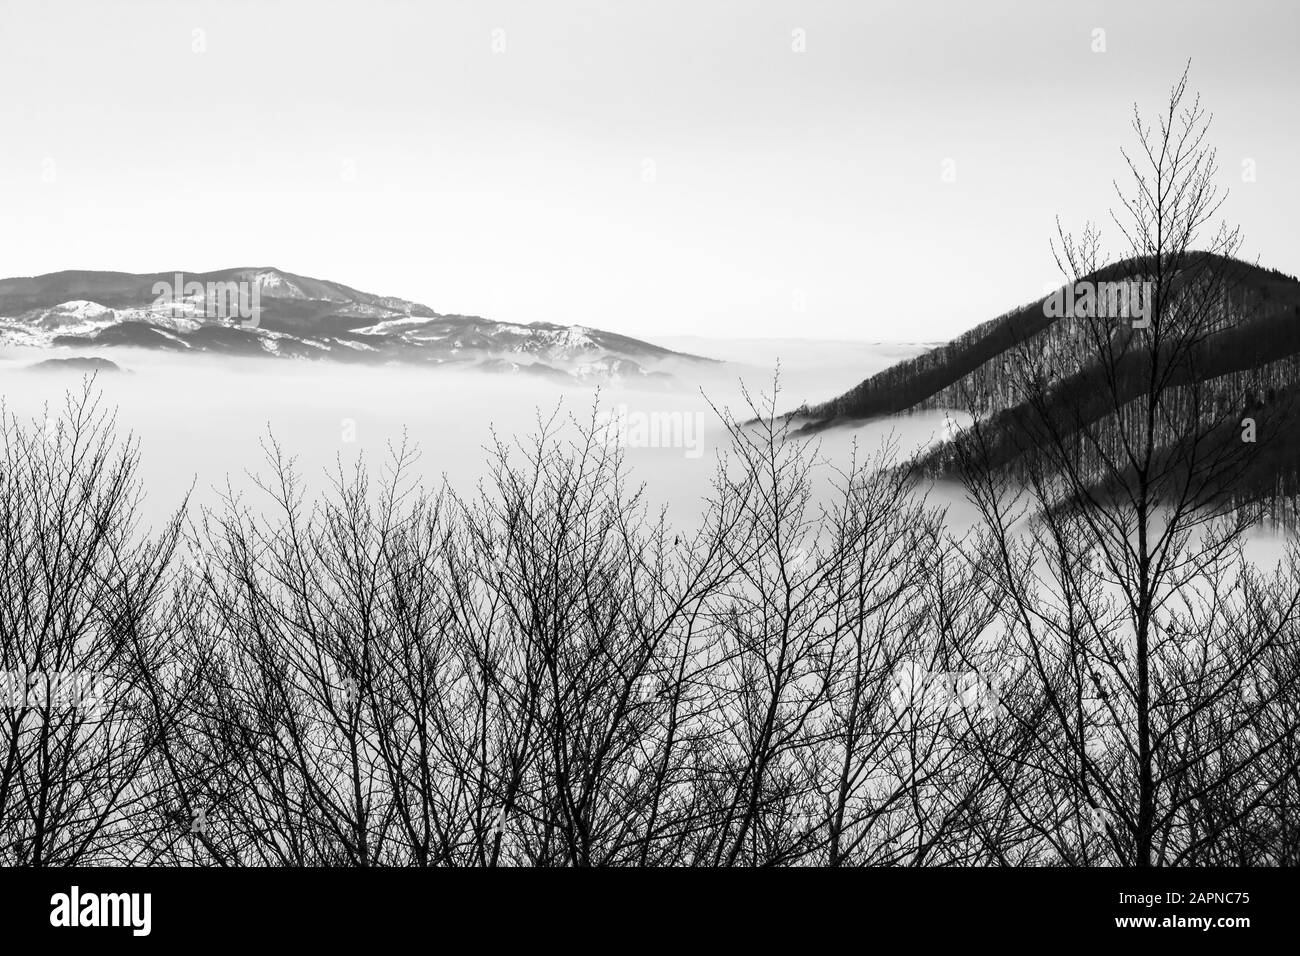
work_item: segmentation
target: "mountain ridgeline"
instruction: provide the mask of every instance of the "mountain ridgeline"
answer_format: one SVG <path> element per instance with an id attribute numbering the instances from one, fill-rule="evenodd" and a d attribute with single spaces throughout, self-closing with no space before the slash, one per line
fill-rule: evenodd
<path id="1" fill-rule="evenodd" d="M 1048 304 L 1049 295 L 978 326 L 947 343 L 885 369 L 837 398 L 790 413 L 803 433 L 911 411 L 954 409 L 972 413 L 979 421 L 980 467 L 1018 471 L 1043 443 L 1067 435 L 1089 454 L 1104 456 L 1122 451 L 1124 430 L 1144 409 L 1152 358 L 1150 338 L 1130 321 L 1098 323 L 1062 316 Z M 1223 257 L 1193 253 L 1192 265 L 1170 281 L 1170 288 L 1195 296 L 1195 289 L 1178 290 L 1184 275 L 1214 276 L 1212 301 L 1199 304 L 1210 318 L 1193 344 L 1172 355 L 1169 343 L 1161 346 L 1160 364 L 1167 388 L 1156 420 L 1157 440 L 1169 445 L 1200 427 L 1209 446 L 1241 442 L 1243 422 L 1251 420 L 1251 440 L 1259 445 L 1249 465 L 1213 494 L 1251 500 L 1270 499 L 1271 519 L 1292 528 L 1298 524 L 1294 497 L 1300 490 L 1300 461 L 1292 432 L 1300 417 L 1300 281 L 1286 273 Z M 969 459 L 970 435 L 958 432 L 925 451 L 919 465 L 934 478 L 955 478 Z M 1080 283 L 1140 283 L 1144 275 L 1139 263 L 1119 261 L 1082 278 Z"/>
<path id="2" fill-rule="evenodd" d="M 214 272 L 138 274 L 71 270 L 36 277 L 0 279 L 0 345 L 83 350 L 130 347 L 176 352 L 309 359 L 366 364 L 407 363 L 537 375 L 563 381 L 623 381 L 646 386 L 672 386 L 672 373 L 654 367 L 667 363 L 708 361 L 623 335 L 592 328 L 540 322 L 519 324 L 457 314 L 441 314 L 424 305 L 396 297 L 368 294 L 334 282 L 303 277 L 272 268 L 242 268 Z"/>

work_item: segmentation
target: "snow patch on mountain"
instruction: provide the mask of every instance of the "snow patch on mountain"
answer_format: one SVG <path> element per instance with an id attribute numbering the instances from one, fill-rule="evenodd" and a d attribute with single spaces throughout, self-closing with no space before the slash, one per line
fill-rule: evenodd
<path id="1" fill-rule="evenodd" d="M 443 314 L 404 299 L 372 295 L 332 282 L 293 275 L 271 267 L 200 273 L 118 274 L 80 273 L 0 280 L 0 345 L 171 348 L 229 355 L 256 355 L 371 363 L 468 364 L 489 370 L 545 375 L 560 381 L 597 381 L 615 377 L 641 383 L 672 379 L 662 372 L 647 370 L 662 360 L 691 358 L 647 343 L 584 326 L 568 327 L 548 322 L 525 324 L 495 321 L 471 315 Z M 214 283 L 256 283 L 262 303 L 256 326 L 211 317 L 205 297 Z M 161 280 L 180 286 L 174 299 L 160 300 L 154 290 Z M 57 297 L 44 291 L 54 280 L 63 291 Z M 184 287 L 199 290 L 184 296 Z"/>

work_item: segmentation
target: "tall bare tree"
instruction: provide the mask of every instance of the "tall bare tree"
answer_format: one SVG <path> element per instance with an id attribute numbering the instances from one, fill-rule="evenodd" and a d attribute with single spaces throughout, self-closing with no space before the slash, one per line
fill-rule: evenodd
<path id="1" fill-rule="evenodd" d="M 968 488 L 992 534 L 989 580 L 1000 595 L 1009 669 L 1026 676 L 1013 715 L 1034 739 L 1042 845 L 1049 858 L 1146 866 L 1186 861 L 1204 842 L 1239 827 L 1265 793 L 1219 801 L 1213 821 L 1195 808 L 1212 793 L 1248 780 L 1283 748 L 1295 725 L 1261 720 L 1259 707 L 1235 707 L 1244 678 L 1292 639 L 1298 595 L 1293 572 L 1264 583 L 1247 569 L 1241 546 L 1255 516 L 1247 484 L 1261 443 L 1241 440 L 1246 395 L 1240 370 L 1224 374 L 1224 337 L 1256 320 L 1258 308 L 1233 257 L 1241 243 L 1237 230 L 1211 226 L 1222 204 L 1215 151 L 1206 143 L 1210 120 L 1183 74 L 1153 122 L 1133 110 L 1137 150 L 1124 153 L 1131 178 L 1112 217 L 1129 249 L 1117 264 L 1108 266 L 1096 228 L 1074 238 L 1062 231 L 1056 250 L 1071 293 L 1084 303 L 1015 351 L 1012 370 L 1017 406 L 978 423 L 959 440 Z M 1226 384 L 1236 390 L 1226 401 L 1214 399 Z M 1270 437 L 1282 432 L 1281 420 L 1267 422 Z"/>

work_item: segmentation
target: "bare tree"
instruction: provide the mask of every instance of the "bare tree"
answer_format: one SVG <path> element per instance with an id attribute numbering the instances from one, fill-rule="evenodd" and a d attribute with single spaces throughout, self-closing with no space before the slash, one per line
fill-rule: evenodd
<path id="1" fill-rule="evenodd" d="M 1239 234 L 1225 227 L 1204 238 L 1222 202 L 1214 150 L 1205 143 L 1210 121 L 1198 99 L 1189 98 L 1185 72 L 1153 124 L 1134 111 L 1138 150 L 1125 156 L 1133 179 L 1113 217 L 1130 249 L 1122 262 L 1104 268 L 1099 233 L 1090 227 L 1077 239 L 1062 232 L 1057 255 L 1070 285 L 1096 296 L 1015 351 L 1012 379 L 1019 384 L 1017 406 L 978 423 L 958 441 L 968 488 L 991 532 L 988 580 L 1000 598 L 1009 669 L 1024 675 L 1023 693 L 1013 695 L 1014 717 L 1032 738 L 1039 803 L 1030 808 L 1046 860 L 1152 866 L 1196 859 L 1205 841 L 1226 838 L 1268 796 L 1250 781 L 1294 733 L 1294 725 L 1262 720 L 1259 707 L 1230 707 L 1248 673 L 1291 641 L 1298 594 L 1291 574 L 1266 584 L 1248 570 L 1241 546 L 1253 517 L 1247 485 L 1258 446 L 1240 438 L 1241 400 L 1214 401 L 1222 386 L 1221 336 L 1253 321 L 1255 307 L 1234 260 Z M 1218 803 L 1213 818 L 1197 809 L 1207 798 Z M 1254 786 L 1253 797 L 1223 790 Z"/>
<path id="2" fill-rule="evenodd" d="M 165 681 L 178 633 L 166 608 L 172 563 L 179 538 L 180 514 L 152 538 L 138 527 L 138 455 L 134 439 L 117 440 L 112 419 L 95 398 L 92 378 L 79 391 L 67 394 L 63 408 L 27 424 L 0 410 L 0 672 L 0 852 L 10 865 L 57 866 L 138 862 L 144 846 L 164 823 L 157 811 L 161 780 L 155 771 L 176 718 L 174 694 L 161 698 L 151 691 Z"/>

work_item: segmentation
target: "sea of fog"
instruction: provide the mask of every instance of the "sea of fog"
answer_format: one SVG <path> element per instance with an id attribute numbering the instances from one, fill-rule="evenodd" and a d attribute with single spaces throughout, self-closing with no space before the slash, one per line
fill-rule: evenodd
<path id="1" fill-rule="evenodd" d="M 644 485 L 647 504 L 666 507 L 670 522 L 683 527 L 698 521 L 726 434 L 714 408 L 730 409 L 739 419 L 751 417 L 744 390 L 760 401 L 772 392 L 775 369 L 780 366 L 780 410 L 826 400 L 926 346 L 894 343 L 679 338 L 661 340 L 669 348 L 724 360 L 717 364 L 673 367 L 683 387 L 669 390 L 563 385 L 539 377 L 406 366 L 363 367 L 302 360 L 216 357 L 121 349 L 96 351 L 0 349 L 0 394 L 9 415 L 36 420 L 84 382 L 81 372 L 32 372 L 29 367 L 46 358 L 96 354 L 112 360 L 125 371 L 97 376 L 94 383 L 105 406 L 115 410 L 120 427 L 133 433 L 140 443 L 146 524 L 159 525 L 190 493 L 191 509 L 214 503 L 227 484 L 253 503 L 258 495 L 249 473 L 266 473 L 263 445 L 271 435 L 296 462 L 310 489 L 324 490 L 330 470 L 351 465 L 360 454 L 377 466 L 391 445 L 405 440 L 420 449 L 419 468 L 428 487 L 446 480 L 466 494 L 484 474 L 493 433 L 506 439 L 535 432 L 540 419 L 596 416 L 624 446 L 633 481 Z M 907 455 L 942 436 L 948 413 L 928 411 L 822 432 L 815 438 L 817 458 L 833 466 L 847 461 L 852 453 L 870 457 L 887 440 Z M 968 523 L 974 512 L 959 489 L 941 487 L 930 491 L 931 500 L 950 509 L 950 524 Z M 1277 539 L 1261 534 L 1252 545 L 1269 564 L 1282 549 Z M 823 467 L 824 490 L 830 491 L 831 474 Z"/>
<path id="2" fill-rule="evenodd" d="M 685 339 L 666 342 L 669 347 L 726 360 L 715 365 L 674 365 L 681 389 L 671 390 L 563 385 L 540 377 L 405 366 L 366 367 L 300 360 L 218 357 L 123 349 L 97 351 L 125 371 L 96 376 L 94 387 L 140 443 L 149 517 L 155 521 L 177 505 L 192 487 L 194 503 L 212 502 L 215 487 L 250 488 L 247 472 L 264 470 L 262 442 L 273 435 L 310 481 L 324 483 L 325 471 L 360 454 L 373 462 L 405 438 L 421 450 L 420 466 L 430 486 L 445 477 L 465 491 L 485 474 L 485 450 L 493 436 L 526 436 L 554 414 L 589 419 L 596 407 L 600 420 L 618 428 L 634 477 L 645 484 L 648 501 L 667 505 L 675 522 L 695 518 L 717 460 L 717 444 L 727 439 L 714 408 L 730 408 L 739 418 L 751 417 L 742 392 L 747 387 L 757 401 L 772 392 L 776 367 L 780 364 L 780 409 L 830 398 L 921 347 L 769 340 L 731 342 Z M 70 350 L 0 349 L 0 392 L 9 413 L 23 419 L 43 418 L 45 405 L 59 406 L 68 390 L 81 388 L 83 373 L 69 370 L 33 372 L 29 367 L 44 359 L 93 354 Z M 943 426 L 942 416 L 928 414 L 827 433 L 818 438 L 823 456 L 833 461 L 848 454 L 854 439 L 868 452 L 889 432 L 900 432 L 900 443 L 912 449 L 932 440 Z"/>

